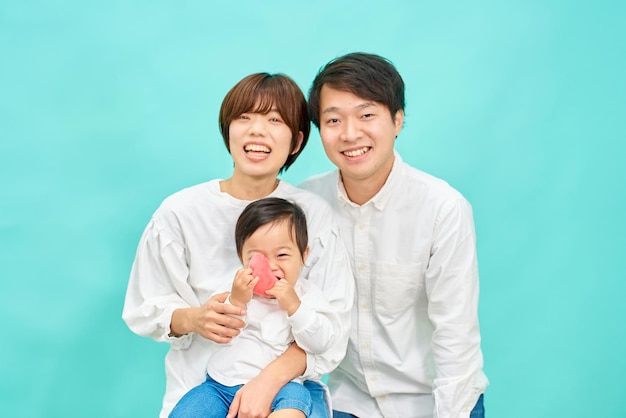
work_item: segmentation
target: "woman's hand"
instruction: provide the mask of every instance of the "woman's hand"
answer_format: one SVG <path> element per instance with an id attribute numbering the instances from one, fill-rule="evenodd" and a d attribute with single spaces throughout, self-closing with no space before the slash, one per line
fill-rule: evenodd
<path id="1" fill-rule="evenodd" d="M 240 389 L 236 394 L 230 406 L 228 414 L 226 418 L 265 418 L 271 413 L 271 405 L 276 395 L 285 384 L 297 377 L 303 374 L 306 368 L 306 353 L 294 342 L 284 353 L 264 368 L 258 376 L 251 380 Z"/>
<path id="2" fill-rule="evenodd" d="M 271 405 L 276 395 L 282 386 L 274 379 L 264 377 L 262 373 L 255 378 L 251 380 L 238 390 L 231 404 L 226 418 L 266 418 L 271 412 Z"/>
<path id="3" fill-rule="evenodd" d="M 224 303 L 230 292 L 225 292 L 212 296 L 204 305 L 194 308 L 184 308 L 178 309 L 173 312 L 170 326 L 171 335 L 176 336 L 180 336 L 191 332 L 195 332 L 205 338 L 218 343 L 227 343 L 231 341 L 233 337 L 237 336 L 245 324 L 243 320 L 234 316 L 244 316 L 246 313 L 245 309 L 229 304 Z"/>

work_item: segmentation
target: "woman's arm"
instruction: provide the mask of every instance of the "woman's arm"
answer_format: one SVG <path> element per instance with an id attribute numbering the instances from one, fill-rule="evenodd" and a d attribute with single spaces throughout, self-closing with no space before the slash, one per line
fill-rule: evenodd
<path id="1" fill-rule="evenodd" d="M 228 342 L 245 324 L 241 319 L 231 316 L 246 314 L 241 309 L 233 305 L 224 303 L 228 293 L 216 294 L 202 305 L 188 280 L 190 274 L 185 255 L 186 249 L 174 233 L 160 226 L 152 219 L 143 233 L 131 271 L 122 315 L 129 328 L 138 335 L 150 337 L 156 340 L 169 342 L 176 349 L 187 349 L 192 342 L 192 332 L 218 343 Z"/>

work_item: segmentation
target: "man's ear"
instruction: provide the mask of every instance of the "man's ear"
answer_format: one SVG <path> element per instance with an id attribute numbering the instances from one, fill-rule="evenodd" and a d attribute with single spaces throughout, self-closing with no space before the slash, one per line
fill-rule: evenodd
<path id="1" fill-rule="evenodd" d="M 300 150 L 303 140 L 303 138 L 304 136 L 302 131 L 299 131 L 298 134 L 298 138 L 296 146 L 295 146 L 293 151 L 289 154 L 291 155 L 293 155 L 295 154 Z"/>
<path id="2" fill-rule="evenodd" d="M 401 109 L 396 112 L 396 113 L 394 117 L 395 133 L 396 138 L 399 134 L 403 126 L 404 116 L 404 111 Z"/>

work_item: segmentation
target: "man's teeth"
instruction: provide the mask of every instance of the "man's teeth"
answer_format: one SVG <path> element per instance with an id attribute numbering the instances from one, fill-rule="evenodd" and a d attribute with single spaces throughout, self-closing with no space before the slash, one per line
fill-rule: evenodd
<path id="1" fill-rule="evenodd" d="M 360 156 L 366 153 L 369 149 L 369 147 L 362 147 L 362 148 L 355 150 L 348 151 L 344 151 L 343 154 L 349 157 L 355 157 Z"/>
<path id="2" fill-rule="evenodd" d="M 252 144 L 251 145 L 247 145 L 244 150 L 247 152 L 260 152 L 269 153 L 270 151 L 271 150 L 267 147 L 262 145 Z"/>

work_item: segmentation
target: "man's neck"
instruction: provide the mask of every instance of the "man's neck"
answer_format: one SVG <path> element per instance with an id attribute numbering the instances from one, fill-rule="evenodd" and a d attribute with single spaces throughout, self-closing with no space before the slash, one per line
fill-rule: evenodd
<path id="1" fill-rule="evenodd" d="M 351 201 L 359 205 L 363 205 L 373 198 L 383 187 L 389 175 L 389 171 L 385 176 L 380 176 L 362 179 L 355 179 L 342 176 L 342 181 L 348 197 Z"/>
<path id="2" fill-rule="evenodd" d="M 348 197 L 352 202 L 361 205 L 365 204 L 377 194 L 378 194 L 385 184 L 393 168 L 395 161 L 395 156 L 389 159 L 384 165 L 380 167 L 373 173 L 367 176 L 362 177 L 354 176 L 348 176 L 340 172 L 342 181 Z"/>

